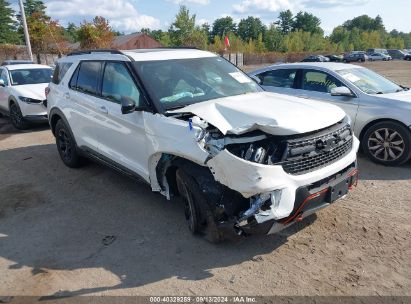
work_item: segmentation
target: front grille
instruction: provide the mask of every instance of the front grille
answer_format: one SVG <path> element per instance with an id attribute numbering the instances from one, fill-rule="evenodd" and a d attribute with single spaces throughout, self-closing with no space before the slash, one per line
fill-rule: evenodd
<path id="1" fill-rule="evenodd" d="M 282 165 L 284 171 L 293 175 L 299 175 L 307 173 L 326 166 L 342 158 L 351 151 L 353 140 L 352 133 L 348 124 L 346 126 L 336 131 L 307 138 L 293 140 L 288 142 L 286 158 L 287 159 L 277 164 Z"/>

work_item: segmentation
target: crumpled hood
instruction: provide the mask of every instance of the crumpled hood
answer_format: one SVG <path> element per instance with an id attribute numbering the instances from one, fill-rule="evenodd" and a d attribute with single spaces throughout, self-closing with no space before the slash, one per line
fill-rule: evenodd
<path id="1" fill-rule="evenodd" d="M 260 92 L 222 98 L 194 104 L 185 107 L 177 110 L 169 111 L 169 113 L 191 113 L 201 118 L 216 127 L 224 134 L 240 134 L 258 129 L 264 132 L 275 135 L 288 135 L 305 133 L 325 128 L 336 123 L 345 117 L 345 112 L 336 106 L 317 101 L 279 94 L 267 92 Z"/>
<path id="2" fill-rule="evenodd" d="M 45 89 L 48 85 L 48 83 L 41 83 L 39 84 L 22 85 L 16 86 L 12 86 L 16 96 L 21 96 L 35 99 L 42 100 L 46 99 L 45 93 Z"/>

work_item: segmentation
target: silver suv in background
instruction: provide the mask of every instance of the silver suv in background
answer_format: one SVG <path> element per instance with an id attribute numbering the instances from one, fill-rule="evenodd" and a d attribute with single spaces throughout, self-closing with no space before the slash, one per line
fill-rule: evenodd
<path id="1" fill-rule="evenodd" d="M 356 157 L 359 143 L 353 134 L 350 120 L 342 110 L 335 106 L 293 97 L 265 92 L 255 82 L 229 62 L 215 54 L 193 49 L 155 49 L 149 50 L 74 53 L 58 61 L 53 79 L 47 92 L 49 120 L 61 159 L 68 167 L 79 167 L 84 156 L 92 158 L 124 173 L 142 179 L 155 191 L 167 197 L 182 196 L 185 202 L 185 216 L 190 230 L 194 233 L 205 234 L 210 241 L 217 241 L 229 235 L 264 233 L 275 233 L 345 196 L 355 184 L 357 176 Z"/>

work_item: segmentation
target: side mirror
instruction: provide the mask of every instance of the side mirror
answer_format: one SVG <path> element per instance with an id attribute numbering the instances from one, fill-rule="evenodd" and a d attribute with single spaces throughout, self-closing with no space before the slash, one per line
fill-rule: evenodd
<path id="1" fill-rule="evenodd" d="M 331 96 L 341 96 L 352 97 L 354 96 L 350 89 L 344 86 L 340 87 L 336 87 L 331 89 Z"/>
<path id="2" fill-rule="evenodd" d="M 3 79 L 0 79 L 0 87 L 5 87 L 5 83 Z"/>
<path id="3" fill-rule="evenodd" d="M 128 97 L 122 97 L 121 102 L 121 110 L 122 114 L 128 114 L 134 112 L 136 108 L 136 104 L 134 100 Z"/>

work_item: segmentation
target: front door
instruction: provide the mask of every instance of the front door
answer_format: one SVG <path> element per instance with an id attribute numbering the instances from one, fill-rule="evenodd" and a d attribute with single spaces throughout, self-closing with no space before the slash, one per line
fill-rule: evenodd
<path id="1" fill-rule="evenodd" d="M 99 145 L 98 148 L 99 153 L 143 177 L 148 177 L 148 171 L 145 127 L 144 122 L 145 112 L 138 110 L 128 114 L 122 114 L 121 109 L 121 102 L 124 98 L 133 100 L 138 108 L 143 99 L 137 86 L 126 65 L 122 62 L 107 62 L 104 67 L 101 94 L 101 98 L 99 101 L 100 108 L 104 110 L 105 122 L 98 125 L 97 133 Z"/>

